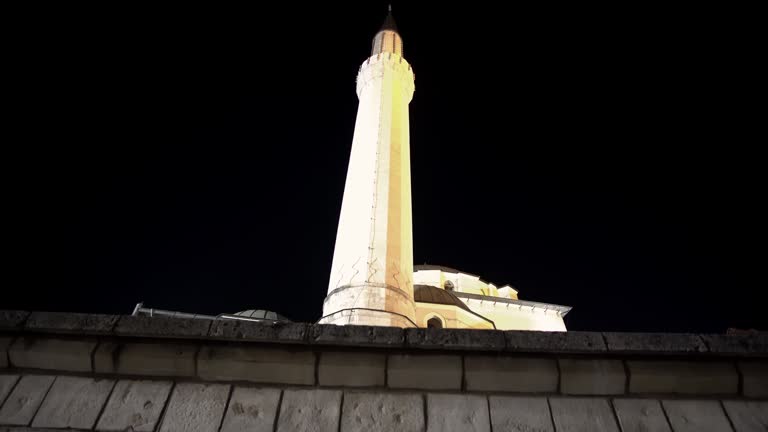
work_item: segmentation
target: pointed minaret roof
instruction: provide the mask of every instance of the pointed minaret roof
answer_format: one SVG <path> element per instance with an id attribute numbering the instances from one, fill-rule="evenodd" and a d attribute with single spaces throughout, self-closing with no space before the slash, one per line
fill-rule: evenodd
<path id="1" fill-rule="evenodd" d="M 392 14 L 392 8 L 391 3 L 388 7 L 388 14 L 380 30 L 380 31 L 384 31 L 387 30 L 397 32 L 397 27 Z"/>

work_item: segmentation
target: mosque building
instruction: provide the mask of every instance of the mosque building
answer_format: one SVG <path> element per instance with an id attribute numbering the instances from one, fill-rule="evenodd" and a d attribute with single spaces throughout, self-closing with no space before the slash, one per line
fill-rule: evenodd
<path id="1" fill-rule="evenodd" d="M 328 290 L 323 306 L 323 315 L 319 322 L 328 324 L 519 330 L 565 331 L 564 317 L 571 307 L 520 300 L 516 289 L 508 285 L 499 287 L 472 274 L 447 267 L 431 265 L 413 266 L 409 120 L 408 106 L 413 96 L 415 76 L 411 66 L 404 57 L 402 40 L 390 9 L 382 27 L 373 39 L 371 55 L 359 68 L 356 87 L 359 103 L 336 240 Z"/>

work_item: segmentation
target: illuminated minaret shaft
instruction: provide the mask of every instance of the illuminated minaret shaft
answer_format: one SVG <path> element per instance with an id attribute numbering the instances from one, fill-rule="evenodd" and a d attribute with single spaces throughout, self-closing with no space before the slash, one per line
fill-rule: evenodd
<path id="1" fill-rule="evenodd" d="M 322 323 L 414 327 L 413 262 L 409 127 L 408 105 L 414 93 L 414 76 L 411 67 L 403 57 L 402 39 L 397 31 L 390 9 L 386 21 L 373 40 L 372 55 L 362 64 L 357 77 L 357 92 L 359 104 L 338 229 L 327 297 L 324 302 Z"/>

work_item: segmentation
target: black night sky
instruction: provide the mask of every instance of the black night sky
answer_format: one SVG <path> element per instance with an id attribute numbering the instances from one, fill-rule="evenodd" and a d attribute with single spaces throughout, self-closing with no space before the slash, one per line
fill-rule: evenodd
<path id="1" fill-rule="evenodd" d="M 394 13 L 405 45 L 405 56 L 416 72 L 416 91 L 410 107 L 415 262 L 451 266 L 518 289 L 522 299 L 574 306 L 565 322 L 570 330 L 725 332 L 728 327 L 766 329 L 766 314 L 760 300 L 765 286 L 765 159 L 757 154 L 760 141 L 746 131 L 763 119 L 745 107 L 750 95 L 746 61 L 721 35 L 716 22 L 700 23 L 695 15 L 656 14 L 652 11 L 494 10 L 496 2 L 436 8 L 423 2 L 395 2 Z M 253 308 L 274 310 L 298 322 L 318 320 L 326 292 L 357 106 L 355 76 L 386 13 L 386 2 L 261 3 L 258 9 L 202 9 L 66 12 L 73 16 L 59 21 L 53 12 L 18 38 L 23 99 L 15 111 L 25 131 L 5 143 L 21 149 L 18 157 L 7 158 L 6 207 L 13 241 L 0 308 L 129 314 L 138 301 L 149 307 L 212 314 Z"/>

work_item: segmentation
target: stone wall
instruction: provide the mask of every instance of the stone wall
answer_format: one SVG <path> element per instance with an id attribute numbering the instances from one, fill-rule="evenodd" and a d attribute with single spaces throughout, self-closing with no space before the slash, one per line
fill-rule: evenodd
<path id="1" fill-rule="evenodd" d="M 283 323 L 272 324 L 102 315 L 0 311 L 0 431 L 98 430 L 103 431 L 376 431 L 768 431 L 768 337 L 759 334 L 735 335 L 656 334 L 411 329 Z"/>

